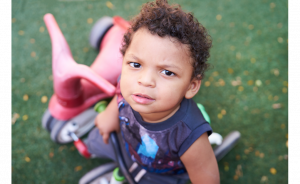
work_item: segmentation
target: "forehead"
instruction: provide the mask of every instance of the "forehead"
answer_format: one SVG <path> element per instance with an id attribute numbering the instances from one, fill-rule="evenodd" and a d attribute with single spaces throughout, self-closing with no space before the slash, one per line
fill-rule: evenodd
<path id="1" fill-rule="evenodd" d="M 155 59 L 156 61 L 165 62 L 177 62 L 178 64 L 182 63 L 183 64 L 187 64 L 187 63 L 191 64 L 192 59 L 190 56 L 190 52 L 188 46 L 181 43 L 174 38 L 169 36 L 161 37 L 156 34 L 152 34 L 145 28 L 141 28 L 133 34 L 132 40 L 127 50 L 125 55 L 133 55 L 139 58 Z"/>

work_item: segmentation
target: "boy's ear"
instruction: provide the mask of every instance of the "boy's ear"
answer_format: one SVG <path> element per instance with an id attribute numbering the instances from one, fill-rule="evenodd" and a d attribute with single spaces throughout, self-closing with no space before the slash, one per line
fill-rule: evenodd
<path id="1" fill-rule="evenodd" d="M 188 99 L 189 99 L 195 96 L 199 90 L 201 85 L 201 79 L 198 79 L 194 78 L 190 83 L 189 87 L 185 95 L 185 98 Z"/>

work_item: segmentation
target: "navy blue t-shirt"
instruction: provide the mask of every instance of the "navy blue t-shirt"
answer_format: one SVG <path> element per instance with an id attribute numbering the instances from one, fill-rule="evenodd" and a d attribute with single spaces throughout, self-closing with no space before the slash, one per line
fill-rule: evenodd
<path id="1" fill-rule="evenodd" d="M 212 133 L 212 129 L 209 124 L 204 118 L 201 112 L 194 101 L 191 99 L 183 99 L 177 112 L 171 117 L 163 122 L 155 123 L 149 123 L 144 121 L 139 113 L 133 110 L 119 92 L 118 98 L 120 126 L 124 144 L 128 154 L 134 162 L 136 162 L 143 168 L 149 172 L 164 174 L 182 174 L 187 172 L 180 158 L 183 154 L 203 133 L 207 132 L 208 136 Z"/>

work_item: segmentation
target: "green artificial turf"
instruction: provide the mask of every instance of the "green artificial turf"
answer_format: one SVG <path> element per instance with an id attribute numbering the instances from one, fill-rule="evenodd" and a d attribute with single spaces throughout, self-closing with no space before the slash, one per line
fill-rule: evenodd
<path id="1" fill-rule="evenodd" d="M 209 30 L 213 40 L 213 46 L 209 61 L 213 66 L 206 74 L 199 93 L 194 97 L 195 101 L 204 105 L 211 119 L 213 130 L 224 136 L 233 130 L 239 130 L 242 136 L 237 146 L 219 162 L 219 167 L 222 184 L 241 183 L 249 184 L 256 183 L 288 183 L 288 149 L 286 145 L 288 138 L 288 7 L 288 1 L 272 0 L 201 0 L 177 0 L 172 2 L 180 3 L 184 10 L 192 11 L 197 19 Z M 87 20 L 92 17 L 94 22 L 103 16 L 111 16 L 118 15 L 128 19 L 138 13 L 140 7 L 145 1 L 132 0 L 128 1 L 112 0 L 113 9 L 107 8 L 106 1 L 92 0 L 12 0 L 12 117 L 20 116 L 12 125 L 12 183 L 77 183 L 81 176 L 93 168 L 108 161 L 97 159 L 88 160 L 79 155 L 72 144 L 59 145 L 51 141 L 49 133 L 41 127 L 41 118 L 49 102 L 42 103 L 41 98 L 46 95 L 49 100 L 53 92 L 53 82 L 51 78 L 51 42 L 43 20 L 44 13 L 53 13 L 63 33 L 69 44 L 75 59 L 78 63 L 91 64 L 97 55 L 97 51 L 93 50 L 89 44 L 88 37 L 93 24 L 89 24 Z"/>

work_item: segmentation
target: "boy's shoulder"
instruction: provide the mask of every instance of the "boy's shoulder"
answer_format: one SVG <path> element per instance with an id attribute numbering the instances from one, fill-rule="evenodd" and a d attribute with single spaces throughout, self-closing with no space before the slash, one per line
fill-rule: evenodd
<path id="1" fill-rule="evenodd" d="M 181 108 L 179 109 L 180 113 L 186 114 L 185 115 L 181 121 L 185 123 L 191 130 L 194 129 L 203 124 L 208 123 L 205 119 L 202 113 L 193 99 L 186 99 L 184 98 L 181 103 Z"/>

